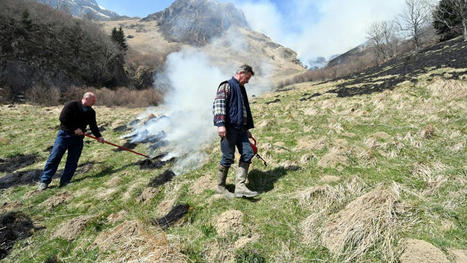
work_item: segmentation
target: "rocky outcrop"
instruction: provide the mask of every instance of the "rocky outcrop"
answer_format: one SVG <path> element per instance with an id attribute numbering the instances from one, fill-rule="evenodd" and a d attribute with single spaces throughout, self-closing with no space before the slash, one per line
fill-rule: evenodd
<path id="1" fill-rule="evenodd" d="M 147 21 L 157 20 L 161 31 L 168 40 L 185 43 L 196 46 L 201 46 L 206 44 L 215 37 L 219 37 L 233 25 L 245 28 L 248 28 L 248 24 L 242 12 L 229 3 L 220 3 L 214 0 L 177 0 L 169 7 L 162 11 L 150 15 L 142 20 Z"/>

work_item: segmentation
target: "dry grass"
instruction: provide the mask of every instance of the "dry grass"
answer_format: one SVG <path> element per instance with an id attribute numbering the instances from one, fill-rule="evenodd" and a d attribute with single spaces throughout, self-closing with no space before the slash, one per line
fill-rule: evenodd
<path id="1" fill-rule="evenodd" d="M 301 193 L 299 200 L 304 204 L 310 204 L 313 212 L 302 224 L 303 233 L 305 242 L 314 246 L 323 245 L 338 258 L 345 262 L 353 261 L 363 257 L 368 250 L 373 249 L 379 251 L 388 262 L 394 262 L 396 257 L 394 249 L 394 243 L 397 239 L 397 233 L 402 229 L 404 224 L 399 218 L 399 187 L 395 184 L 390 188 L 379 185 L 369 192 L 360 196 L 348 204 L 341 210 L 337 212 L 333 211 L 354 196 L 363 191 L 362 185 L 357 179 L 349 184 L 340 185 L 333 187 L 328 185 L 316 187 Z"/>
<path id="2" fill-rule="evenodd" d="M 136 262 L 140 263 L 147 262 L 185 262 L 185 258 L 178 250 L 178 245 L 170 243 L 164 232 L 152 226 L 148 226 L 137 220 L 126 221 L 114 228 L 106 232 L 101 233 L 94 241 L 93 246 L 99 248 L 101 252 L 100 259 L 110 262 Z"/>

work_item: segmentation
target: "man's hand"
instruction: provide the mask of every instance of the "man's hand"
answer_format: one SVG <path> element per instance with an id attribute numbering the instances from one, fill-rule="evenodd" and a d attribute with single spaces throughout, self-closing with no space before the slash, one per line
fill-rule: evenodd
<path id="1" fill-rule="evenodd" d="M 250 131 L 248 129 L 247 132 L 248 138 L 252 138 L 252 135 Z"/>
<path id="2" fill-rule="evenodd" d="M 84 135 L 83 131 L 79 128 L 74 131 L 75 135 L 81 136 L 85 136 Z"/>
<path id="3" fill-rule="evenodd" d="M 98 139 L 97 137 L 97 141 L 101 143 L 104 143 L 105 141 L 103 137 L 99 137 Z"/>
<path id="4" fill-rule="evenodd" d="M 225 126 L 219 126 L 218 129 L 218 135 L 221 137 L 225 137 L 226 135 L 226 130 Z"/>

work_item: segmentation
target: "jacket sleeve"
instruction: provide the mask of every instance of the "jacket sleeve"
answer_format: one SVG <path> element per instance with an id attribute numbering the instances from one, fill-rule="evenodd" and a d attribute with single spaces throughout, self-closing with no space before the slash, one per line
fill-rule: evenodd
<path id="1" fill-rule="evenodd" d="M 226 122 L 227 106 L 227 102 L 229 101 L 230 95 L 230 87 L 228 83 L 229 82 L 225 82 L 227 83 L 221 84 L 217 90 L 216 97 L 213 103 L 213 105 L 214 125 L 219 127 L 220 126 L 225 126 Z"/>
<path id="2" fill-rule="evenodd" d="M 93 110 L 89 121 L 89 126 L 92 132 L 97 138 L 102 137 L 101 132 L 100 134 L 98 127 L 97 128 L 96 118 L 96 114 Z"/>

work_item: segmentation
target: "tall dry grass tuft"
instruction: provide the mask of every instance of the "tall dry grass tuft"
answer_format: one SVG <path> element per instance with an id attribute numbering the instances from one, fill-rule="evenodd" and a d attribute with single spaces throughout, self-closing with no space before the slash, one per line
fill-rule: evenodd
<path id="1" fill-rule="evenodd" d="M 396 253 L 393 249 L 399 232 L 404 226 L 404 222 L 399 217 L 401 206 L 399 205 L 400 199 L 399 186 L 394 183 L 390 188 L 380 185 L 376 186 L 373 190 L 360 196 L 345 206 L 342 210 L 332 213 L 326 211 L 336 203 L 348 201 L 352 194 L 351 189 L 346 189 L 341 186 L 337 187 L 325 186 L 315 193 L 317 203 L 321 203 L 325 208 L 320 211 L 316 211 L 309 216 L 302 224 L 305 242 L 315 245 L 321 245 L 327 248 L 342 262 L 349 262 L 361 259 L 368 251 L 373 250 L 380 254 L 386 262 L 395 262 L 396 258 Z M 361 191 L 361 185 L 356 189 Z"/>

